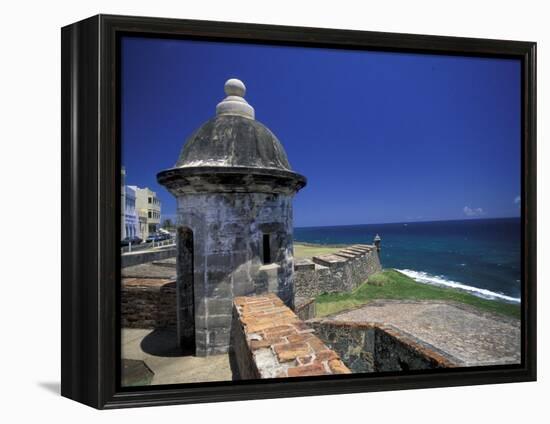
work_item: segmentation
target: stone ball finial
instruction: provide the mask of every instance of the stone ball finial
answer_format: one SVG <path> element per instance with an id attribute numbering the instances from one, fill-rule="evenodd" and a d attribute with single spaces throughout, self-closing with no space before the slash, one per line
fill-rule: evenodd
<path id="1" fill-rule="evenodd" d="M 225 94 L 228 96 L 235 96 L 244 97 L 246 92 L 246 88 L 244 84 L 241 80 L 233 78 L 226 80 L 224 87 Z"/>
<path id="2" fill-rule="evenodd" d="M 255 114 L 254 108 L 248 104 L 246 100 L 243 98 L 246 92 L 246 88 L 243 82 L 238 79 L 232 78 L 225 81 L 224 89 L 227 97 L 220 102 L 216 107 L 216 113 L 218 116 L 223 115 L 234 115 L 243 117 L 254 120 Z"/>

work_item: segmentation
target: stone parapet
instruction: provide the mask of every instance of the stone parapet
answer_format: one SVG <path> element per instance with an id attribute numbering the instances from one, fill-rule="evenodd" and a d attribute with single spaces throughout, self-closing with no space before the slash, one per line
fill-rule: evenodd
<path id="1" fill-rule="evenodd" d="M 294 301 L 294 311 L 299 318 L 304 321 L 315 318 L 316 314 L 316 304 L 314 298 L 308 298 L 296 297 Z"/>
<path id="2" fill-rule="evenodd" d="M 324 255 L 319 255 L 312 258 L 312 261 L 317 264 L 329 267 L 337 267 L 342 265 L 347 262 L 347 258 L 345 258 L 336 254 L 322 254 Z"/>
<path id="3" fill-rule="evenodd" d="M 351 373 L 334 351 L 330 349 L 314 334 L 314 330 L 308 326 L 301 320 L 273 293 L 259 296 L 235 297 L 233 305 L 232 353 L 240 379 L 280 378 L 340 374 Z"/>
<path id="4" fill-rule="evenodd" d="M 147 278 L 158 279 L 166 279 L 175 280 L 177 274 L 175 264 L 170 267 L 168 263 L 164 265 L 160 265 L 161 262 L 150 262 L 137 265 L 129 266 L 121 269 L 121 277 L 124 279 L 143 279 Z"/>
<path id="5" fill-rule="evenodd" d="M 315 263 L 310 259 L 295 259 L 294 263 L 294 267 L 295 271 L 314 270 L 315 268 Z"/>
<path id="6" fill-rule="evenodd" d="M 328 319 L 314 319 L 307 322 L 326 343 L 329 347 L 337 352 L 345 363 L 354 373 L 391 372 L 440 368 L 452 368 L 459 365 L 455 360 L 437 349 L 391 326 L 378 323 L 362 322 L 335 321 Z"/>
<path id="7" fill-rule="evenodd" d="M 323 293 L 344 292 L 353 290 L 368 279 L 372 275 L 382 270 L 378 252 L 374 246 L 358 244 L 346 247 L 335 253 L 316 256 L 311 259 L 302 259 L 295 262 L 294 267 L 295 272 L 294 276 L 295 292 L 295 297 L 306 297 L 311 298 Z"/>
<path id="8" fill-rule="evenodd" d="M 134 328 L 151 329 L 176 326 L 177 319 L 176 310 L 176 285 L 175 281 L 168 279 L 142 278 L 122 278 L 121 289 L 121 326 L 124 328 Z"/>

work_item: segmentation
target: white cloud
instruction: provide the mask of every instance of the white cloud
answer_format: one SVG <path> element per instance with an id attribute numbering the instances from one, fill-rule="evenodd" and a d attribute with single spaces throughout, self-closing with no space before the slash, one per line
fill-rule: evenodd
<path id="1" fill-rule="evenodd" d="M 518 195 L 514 200 L 515 205 L 516 204 L 520 204 L 521 202 L 521 196 Z"/>
<path id="2" fill-rule="evenodd" d="M 470 208 L 469 206 L 465 206 L 463 209 L 464 214 L 467 216 L 472 217 L 477 216 L 481 216 L 485 214 L 485 211 L 481 208 Z"/>

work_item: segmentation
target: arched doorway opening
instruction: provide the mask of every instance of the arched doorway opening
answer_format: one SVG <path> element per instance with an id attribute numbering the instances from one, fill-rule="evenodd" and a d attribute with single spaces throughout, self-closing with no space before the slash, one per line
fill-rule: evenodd
<path id="1" fill-rule="evenodd" d="M 177 291 L 177 336 L 180 347 L 185 354 L 195 354 L 195 330 L 194 307 L 194 263 L 193 265 L 194 252 L 193 233 L 191 229 L 187 227 L 179 227 L 177 233 Z"/>

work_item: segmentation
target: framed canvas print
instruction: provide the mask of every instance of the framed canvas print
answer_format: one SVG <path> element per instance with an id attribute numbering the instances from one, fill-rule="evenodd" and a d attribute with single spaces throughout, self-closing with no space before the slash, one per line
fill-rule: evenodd
<path id="1" fill-rule="evenodd" d="M 535 154 L 536 127 L 535 42 L 475 39 L 151 18 L 99 15 L 62 28 L 62 395 L 97 408 L 108 408 L 526 381 L 536 380 L 536 199 Z"/>

